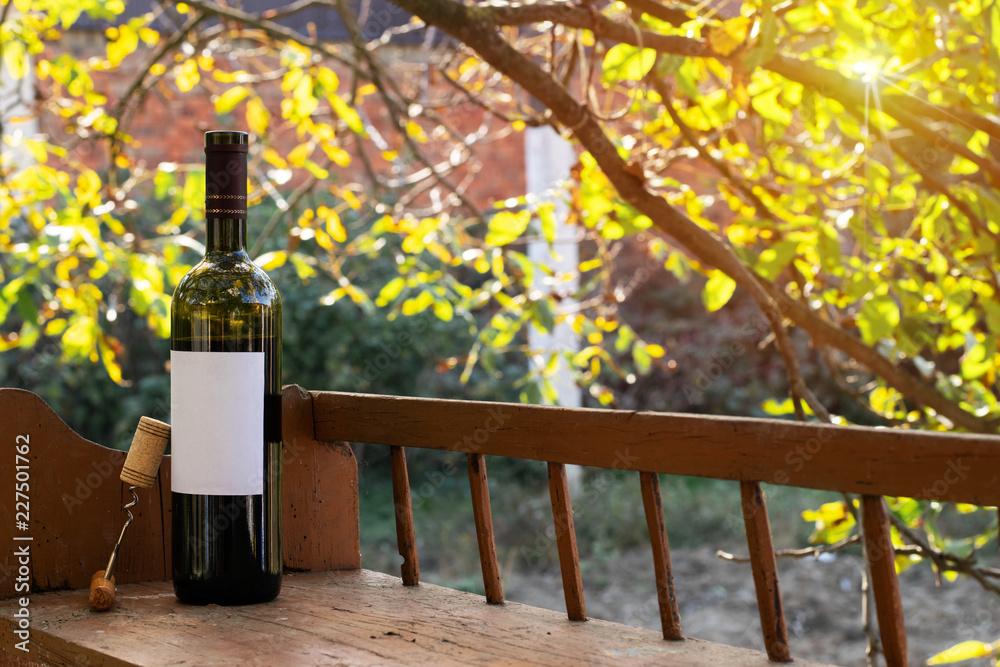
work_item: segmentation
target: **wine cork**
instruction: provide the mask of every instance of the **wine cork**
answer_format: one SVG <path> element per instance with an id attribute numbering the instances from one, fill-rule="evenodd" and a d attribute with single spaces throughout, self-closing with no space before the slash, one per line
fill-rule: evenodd
<path id="1" fill-rule="evenodd" d="M 170 426 L 160 421 L 143 416 L 140 420 L 127 456 L 121 475 L 121 481 L 143 488 L 149 488 L 154 484 L 163 453 L 170 439 Z"/>

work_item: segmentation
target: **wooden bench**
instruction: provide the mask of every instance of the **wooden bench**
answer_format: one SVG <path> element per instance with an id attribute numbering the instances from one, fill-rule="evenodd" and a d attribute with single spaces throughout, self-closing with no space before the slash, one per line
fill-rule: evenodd
<path id="1" fill-rule="evenodd" d="M 91 574 L 102 567 L 121 528 L 126 488 L 117 480 L 125 455 L 85 440 L 68 428 L 34 393 L 0 388 L 0 493 L 5 494 L 0 579 L 0 664 L 244 664 L 527 663 L 617 662 L 677 665 L 758 665 L 791 660 L 762 482 L 862 494 L 861 513 L 884 651 L 889 665 L 906 665 L 906 640 L 884 494 L 995 506 L 1000 502 L 1000 438 L 827 426 L 781 421 L 549 407 L 305 391 L 292 385 L 283 391 L 283 548 L 287 574 L 281 596 L 271 603 L 244 607 L 191 607 L 177 603 L 170 584 L 169 456 L 164 459 L 155 487 L 142 493 L 118 564 L 118 604 L 110 613 L 90 612 L 86 592 Z M 682 637 L 661 501 L 658 472 L 732 480 L 739 484 L 766 654 Z M 587 619 L 565 464 L 634 471 L 641 488 L 652 548 L 663 633 Z M 485 454 L 546 461 L 568 619 L 559 613 L 504 602 L 493 534 Z M 405 453 L 406 447 L 466 452 L 486 598 L 420 583 Z M 381 443 L 389 447 L 402 579 L 360 569 L 357 463 L 347 442 Z M 26 529 L 12 508 L 18 475 L 30 480 L 30 516 Z M 28 444 L 27 464 L 15 459 L 16 444 Z M 24 571 L 18 553 L 29 552 Z M 29 580 L 30 595 L 17 588 Z M 27 623 L 29 635 L 17 633 Z"/>

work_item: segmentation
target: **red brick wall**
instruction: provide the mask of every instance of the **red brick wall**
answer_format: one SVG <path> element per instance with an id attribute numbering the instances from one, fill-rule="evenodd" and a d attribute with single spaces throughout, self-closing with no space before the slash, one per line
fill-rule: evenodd
<path id="1" fill-rule="evenodd" d="M 241 103 L 229 114 L 220 116 L 215 113 L 212 96 L 236 84 L 220 83 L 203 74 L 201 84 L 187 93 L 180 93 L 169 75 L 149 91 L 135 111 L 127 130 L 136 142 L 128 154 L 147 169 L 155 169 L 160 162 L 201 163 L 203 159 L 202 134 L 209 129 L 245 129 L 245 103 Z M 525 194 L 523 133 L 509 131 L 502 138 L 473 146 L 474 158 L 461 165 L 446 178 L 455 185 L 471 174 L 466 195 L 481 209 L 488 209 L 494 201 Z M 428 108 L 438 113 L 461 137 L 474 132 L 483 124 L 486 113 L 480 106 L 469 103 L 433 109 L 434 101 L 455 98 L 451 86 L 439 81 L 430 85 L 423 96 Z M 255 87 L 271 113 L 272 130 L 266 140 L 280 154 L 285 155 L 308 137 L 299 138 L 280 116 L 280 82 L 269 82 Z M 113 73 L 92 71 L 96 89 L 108 97 L 110 109 L 135 81 L 148 53 L 141 47 Z M 345 131 L 343 147 L 355 156 L 348 168 L 331 168 L 330 184 L 365 181 L 364 169 L 356 156 L 358 150 L 365 150 L 382 178 L 391 177 L 378 149 L 368 140 L 360 147 Z M 82 60 L 105 53 L 106 37 L 100 32 L 76 31 L 65 36 L 60 48 L 71 52 Z M 376 93 L 364 98 L 363 113 L 396 151 L 403 144 L 400 132 L 392 131 L 388 114 Z M 417 52 L 400 50 L 389 65 L 404 85 L 415 86 L 422 76 Z M 106 170 L 108 162 L 106 143 L 84 141 L 78 144 L 75 155 L 93 169 Z M 42 119 L 42 129 L 58 143 L 70 145 L 74 143 L 59 119 L 50 114 Z M 446 161 L 452 144 L 432 140 L 424 148 L 434 165 Z M 314 115 L 319 120 L 330 120 L 331 109 L 322 102 Z M 502 129 L 501 121 L 488 119 L 492 131 Z M 419 118 L 414 118 L 430 133 L 433 125 Z M 347 71 L 341 71 L 342 90 L 350 75 Z M 290 190 L 300 181 L 294 180 L 279 189 Z M 216 67 L 228 68 L 220 55 L 216 60 Z M 50 82 L 39 82 L 43 95 Z M 317 152 L 313 160 L 323 163 L 325 159 Z M 427 204 L 425 196 L 418 204 Z"/>

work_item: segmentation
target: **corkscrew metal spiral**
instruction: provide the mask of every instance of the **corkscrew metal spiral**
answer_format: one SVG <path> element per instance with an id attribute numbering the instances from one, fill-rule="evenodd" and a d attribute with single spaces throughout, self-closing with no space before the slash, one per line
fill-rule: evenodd
<path id="1" fill-rule="evenodd" d="M 135 488 L 151 488 L 156 482 L 161 459 L 170 437 L 170 425 L 143 416 L 140 421 L 121 474 L 121 480 L 129 484 L 128 490 L 133 499 L 122 507 L 128 516 L 105 568 L 94 573 L 91 579 L 89 601 L 92 608 L 98 611 L 105 611 L 115 603 L 115 585 L 114 572 L 121 545 L 127 529 L 135 519 L 131 509 L 138 504 L 139 498 Z"/>
<path id="2" fill-rule="evenodd" d="M 132 495 L 132 501 L 123 506 L 123 510 L 129 515 L 123 527 L 117 542 L 114 547 L 104 572 L 104 578 L 109 579 L 112 577 L 117 558 L 123 538 L 127 529 L 134 519 L 133 515 L 130 508 L 136 505 L 139 500 L 138 496 L 135 491 L 136 485 L 129 486 L 129 491 Z"/>

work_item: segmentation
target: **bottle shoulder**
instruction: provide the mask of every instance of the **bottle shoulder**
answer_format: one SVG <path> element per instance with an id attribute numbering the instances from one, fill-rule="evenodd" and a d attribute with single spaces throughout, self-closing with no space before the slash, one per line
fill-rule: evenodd
<path id="1" fill-rule="evenodd" d="M 174 300 L 193 303 L 257 303 L 280 307 L 281 300 L 278 290 L 268 275 L 248 259 L 225 256 L 220 258 L 207 257 L 189 271 L 178 284 L 174 293 Z"/>

